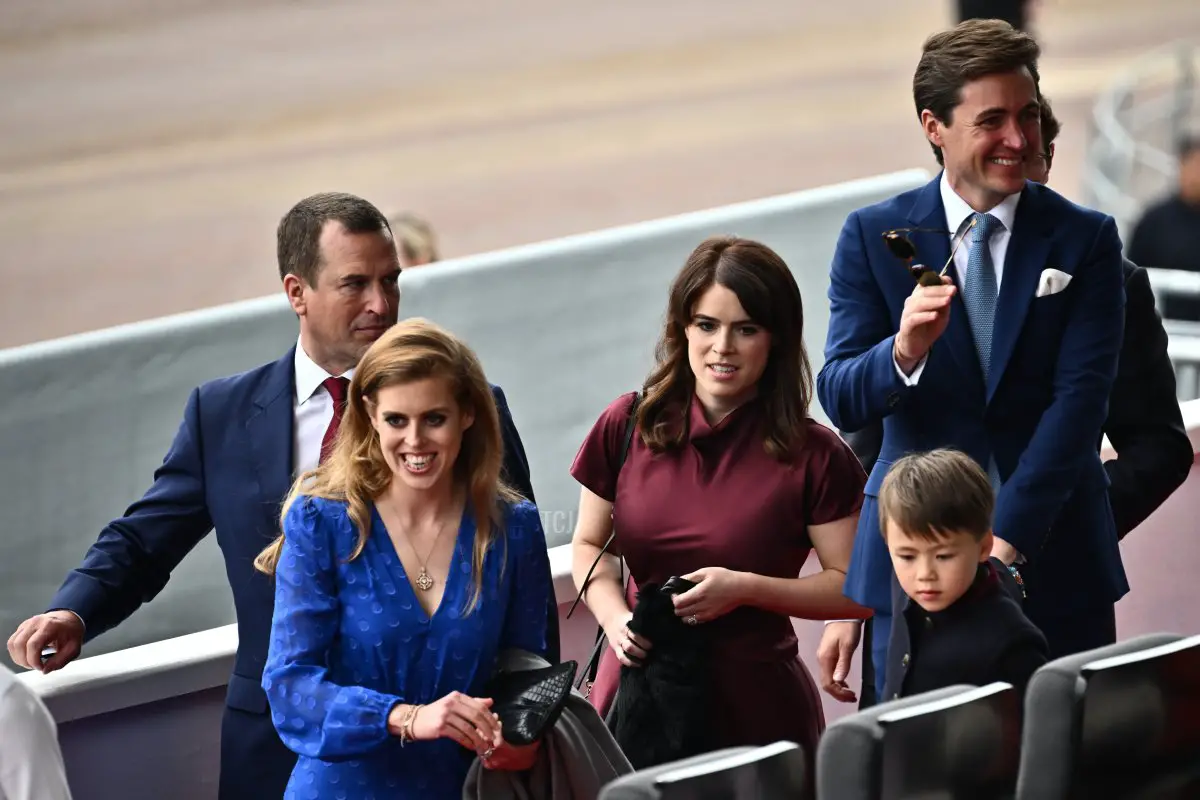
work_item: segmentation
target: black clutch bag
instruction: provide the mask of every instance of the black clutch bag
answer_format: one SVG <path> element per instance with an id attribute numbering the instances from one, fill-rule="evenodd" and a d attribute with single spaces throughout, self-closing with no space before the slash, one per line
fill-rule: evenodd
<path id="1" fill-rule="evenodd" d="M 561 664 L 537 669 L 497 673 L 490 682 L 486 696 L 493 698 L 492 711 L 501 719 L 504 740 L 513 745 L 529 745 L 540 739 L 546 730 L 554 725 L 564 708 L 577 668 L 577 661 L 568 661 Z"/>

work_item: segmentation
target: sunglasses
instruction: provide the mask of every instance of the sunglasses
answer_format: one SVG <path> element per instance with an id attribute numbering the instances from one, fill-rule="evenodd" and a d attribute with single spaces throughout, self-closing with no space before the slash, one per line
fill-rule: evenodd
<path id="1" fill-rule="evenodd" d="M 949 235 L 948 230 L 917 228 L 904 228 L 888 230 L 882 234 L 885 245 L 891 254 L 903 262 L 917 284 L 924 286 L 938 286 L 942 284 L 942 279 L 953 262 L 956 251 L 968 233 L 976 224 L 978 218 L 972 218 L 971 223 L 956 235 L 950 254 L 940 273 L 925 265 L 913 262 L 918 254 L 917 249 L 907 234 L 922 232 Z"/>

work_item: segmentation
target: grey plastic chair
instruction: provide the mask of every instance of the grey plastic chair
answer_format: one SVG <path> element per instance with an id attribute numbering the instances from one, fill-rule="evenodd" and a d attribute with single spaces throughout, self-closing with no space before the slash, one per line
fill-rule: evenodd
<path id="1" fill-rule="evenodd" d="M 621 777 L 605 786 L 598 800 L 778 800 L 812 800 L 806 789 L 807 769 L 805 755 L 800 745 L 790 742 L 779 742 L 761 747 L 744 747 L 724 749 L 640 771 Z"/>

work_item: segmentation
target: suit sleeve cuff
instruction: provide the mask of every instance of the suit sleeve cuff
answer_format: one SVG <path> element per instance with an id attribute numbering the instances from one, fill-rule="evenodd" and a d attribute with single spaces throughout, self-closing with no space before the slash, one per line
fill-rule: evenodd
<path id="1" fill-rule="evenodd" d="M 86 623 L 80 614 L 68 608 L 52 608 L 48 609 L 47 613 L 55 611 L 65 611 L 76 617 L 79 621 L 85 632 L 86 632 Z"/>
<path id="2" fill-rule="evenodd" d="M 892 359 L 893 365 L 897 374 L 906 386 L 916 386 L 927 362 L 928 358 L 928 353 L 918 362 L 911 375 L 906 375 L 897 363 L 894 354 Z"/>

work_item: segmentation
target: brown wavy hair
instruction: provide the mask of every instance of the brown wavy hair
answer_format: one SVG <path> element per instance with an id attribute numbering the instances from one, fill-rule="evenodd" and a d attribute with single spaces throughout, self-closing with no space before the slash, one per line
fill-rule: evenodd
<path id="1" fill-rule="evenodd" d="M 328 458 L 318 467 L 298 477 L 282 507 L 281 521 L 295 501 L 309 496 L 348 503 L 350 517 L 359 534 L 349 562 L 360 556 L 371 532 L 371 504 L 386 491 L 394 477 L 386 462 L 371 418 L 379 390 L 431 378 L 446 378 L 461 412 L 473 414 L 474 422 L 464 433 L 461 448 L 453 469 L 454 484 L 468 493 L 477 527 L 472 562 L 473 586 L 466 610 L 468 614 L 477 605 L 481 590 L 483 561 L 494 539 L 503 536 L 503 506 L 523 499 L 501 480 L 503 448 L 499 417 L 493 394 L 477 357 L 468 346 L 440 327 L 422 318 L 412 318 L 394 325 L 367 350 L 356 369 L 348 391 L 347 403 L 335 444 Z M 254 560 L 256 569 L 273 576 L 285 541 L 283 533 Z"/>
<path id="2" fill-rule="evenodd" d="M 716 283 L 732 291 L 752 321 L 771 333 L 771 346 L 767 364 L 756 392 L 765 406 L 764 449 L 779 461 L 788 461 L 803 440 L 813 389 L 812 371 L 803 339 L 803 310 L 799 288 L 790 269 L 775 251 L 760 242 L 731 236 L 717 236 L 706 239 L 691 254 L 672 284 L 665 324 L 655 351 L 657 364 L 645 381 L 643 399 L 638 410 L 638 431 L 646 445 L 655 453 L 682 446 L 688 437 L 689 410 L 696 380 L 689 363 L 686 334 L 700 297 Z"/>

